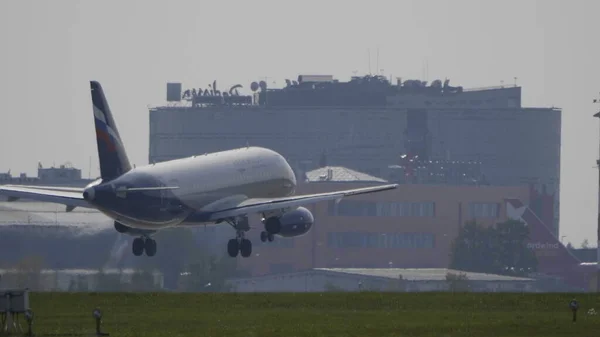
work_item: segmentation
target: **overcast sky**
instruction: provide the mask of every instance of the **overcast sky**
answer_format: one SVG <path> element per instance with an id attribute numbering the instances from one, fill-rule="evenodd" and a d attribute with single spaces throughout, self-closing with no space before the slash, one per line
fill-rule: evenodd
<path id="1" fill-rule="evenodd" d="M 597 187 L 598 123 L 592 116 L 598 107 L 591 102 L 600 93 L 600 49 L 598 43 L 600 0 L 548 0 L 350 1 L 318 0 L 186 1 L 45 1 L 1 0 L 0 8 L 0 172 L 36 174 L 38 160 L 46 166 L 70 162 L 88 175 L 89 160 L 92 156 L 92 177 L 99 172 L 89 93 L 89 79 L 99 80 L 104 87 L 131 160 L 138 165 L 148 163 L 148 106 L 164 103 L 166 81 L 178 81 L 198 87 L 217 79 L 225 86 L 241 83 L 247 87 L 251 81 L 266 77 L 282 86 L 284 78 L 293 78 L 302 73 L 330 74 L 342 80 L 369 71 L 367 48 L 372 50 L 372 71 L 376 69 L 374 50 L 379 47 L 379 67 L 387 75 L 422 78 L 424 60 L 428 61 L 429 79 L 450 77 L 451 84 L 472 87 L 512 83 L 515 76 L 523 89 L 523 105 L 528 106 L 556 106 L 562 108 L 561 234 L 577 246 L 586 238 L 593 244 L 596 240 Z"/>

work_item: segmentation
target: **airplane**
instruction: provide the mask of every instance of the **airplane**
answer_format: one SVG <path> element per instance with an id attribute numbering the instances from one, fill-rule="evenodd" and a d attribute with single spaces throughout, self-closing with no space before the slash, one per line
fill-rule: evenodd
<path id="1" fill-rule="evenodd" d="M 293 237 L 306 234 L 314 224 L 314 215 L 304 206 L 323 201 L 340 200 L 344 197 L 396 189 L 398 184 L 393 184 L 316 194 L 295 195 L 297 183 L 294 172 L 284 157 L 275 151 L 261 147 L 247 147 L 199 155 L 135 167 L 131 165 L 101 85 L 96 81 L 90 81 L 90 87 L 100 168 L 100 178 L 83 188 L 46 186 L 0 185 L 0 194 L 8 197 L 10 201 L 28 199 L 66 205 L 66 211 L 70 212 L 77 207 L 95 209 L 112 219 L 117 232 L 137 237 L 132 241 L 132 252 L 134 256 L 154 256 L 157 251 L 157 243 L 152 237 L 157 231 L 168 228 L 227 223 L 235 230 L 236 237 L 227 242 L 228 256 L 248 258 L 252 252 L 252 243 L 244 236 L 250 229 L 248 214 L 261 214 L 264 228 L 260 236 L 262 242 L 272 242 L 276 236 Z"/>

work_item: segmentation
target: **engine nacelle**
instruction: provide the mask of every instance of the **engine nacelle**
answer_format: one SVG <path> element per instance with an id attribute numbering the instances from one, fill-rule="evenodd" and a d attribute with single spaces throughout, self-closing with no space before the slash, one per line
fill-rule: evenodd
<path id="1" fill-rule="evenodd" d="M 298 207 L 297 209 L 285 213 L 278 219 L 280 224 L 280 231 L 276 234 L 285 237 L 293 237 L 302 235 L 308 232 L 311 228 L 314 222 L 314 217 L 312 213 L 307 209 L 303 207 Z"/>
<path id="2" fill-rule="evenodd" d="M 152 230 L 148 230 L 133 228 L 124 225 L 116 221 L 114 221 L 114 227 L 116 231 L 123 234 L 127 234 L 132 236 L 136 236 L 149 235 L 154 233 L 157 231 Z"/>

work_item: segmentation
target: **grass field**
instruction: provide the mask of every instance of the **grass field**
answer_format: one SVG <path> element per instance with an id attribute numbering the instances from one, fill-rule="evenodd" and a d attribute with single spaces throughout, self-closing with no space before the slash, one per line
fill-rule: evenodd
<path id="1" fill-rule="evenodd" d="M 577 324 L 572 324 L 568 304 L 572 296 L 568 294 L 522 294 L 382 293 L 232 294 L 102 293 L 33 293 L 30 297 L 31 307 L 35 314 L 34 333 L 39 336 L 53 334 L 93 333 L 95 328 L 92 311 L 97 305 L 104 313 L 102 329 L 114 336 L 276 336 L 281 337 L 304 336 L 502 336 L 552 336 L 585 337 L 600 336 L 600 315 L 587 315 L 588 309 L 593 308 L 600 312 L 600 297 L 595 295 L 576 295 L 580 305 Z"/>

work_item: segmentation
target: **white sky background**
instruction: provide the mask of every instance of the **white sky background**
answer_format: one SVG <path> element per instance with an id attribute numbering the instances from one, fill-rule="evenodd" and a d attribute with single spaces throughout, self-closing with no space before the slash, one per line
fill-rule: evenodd
<path id="1" fill-rule="evenodd" d="M 598 43 L 600 1 L 592 0 L 504 0 L 336 1 L 332 0 L 152 1 L 41 1 L 1 0 L 0 8 L 0 172 L 36 174 L 38 160 L 46 166 L 69 161 L 88 175 L 89 158 L 92 157 L 92 177 L 99 173 L 88 80 L 99 80 L 104 88 L 132 163 L 140 165 L 148 162 L 148 105 L 164 104 L 167 81 L 182 81 L 184 85 L 203 86 L 215 79 L 224 87 L 240 83 L 246 88 L 251 81 L 267 77 L 281 86 L 286 78 L 294 78 L 300 73 L 329 74 L 346 81 L 356 70 L 359 75 L 369 72 L 367 49 L 371 49 L 371 70 L 376 71 L 376 48 L 380 47 L 379 67 L 385 74 L 407 78 L 422 78 L 424 60 L 428 61 L 429 80 L 448 77 L 452 84 L 467 87 L 512 84 L 515 76 L 523 89 L 523 106 L 556 106 L 562 108 L 561 234 L 577 246 L 586 238 L 593 244 L 596 239 L 597 188 L 598 123 L 592 116 L 598 107 L 591 103 L 600 91 L 600 50 Z"/>

